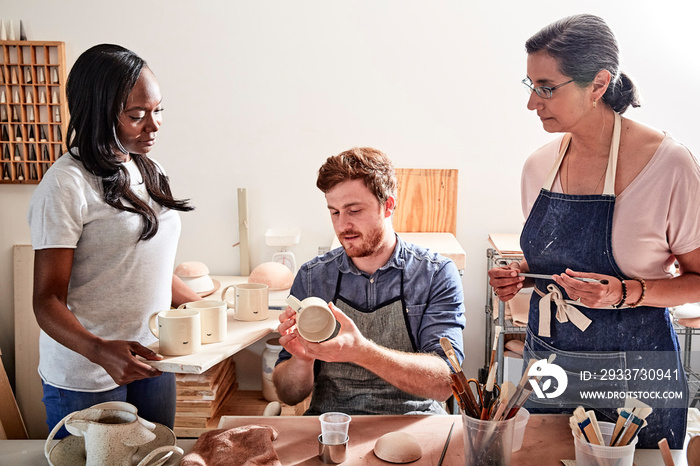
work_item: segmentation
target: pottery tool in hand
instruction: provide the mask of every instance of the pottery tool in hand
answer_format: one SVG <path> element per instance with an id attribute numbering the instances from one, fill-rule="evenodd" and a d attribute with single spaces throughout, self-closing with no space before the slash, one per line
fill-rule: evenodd
<path id="1" fill-rule="evenodd" d="M 456 376 L 461 386 L 460 395 L 464 394 L 463 402 L 469 411 L 468 414 L 473 417 L 479 417 L 480 413 L 477 402 L 469 387 L 468 379 L 464 374 L 451 343 L 447 337 L 440 338 L 440 343 L 443 350 L 454 370 Z"/>
<path id="2" fill-rule="evenodd" d="M 528 278 L 543 279 L 552 280 L 552 275 L 543 274 L 525 273 L 520 273 L 517 275 Z M 592 283 L 598 283 L 606 285 L 610 282 L 606 279 L 599 280 L 597 279 L 582 277 L 570 277 L 583 282 Z"/>

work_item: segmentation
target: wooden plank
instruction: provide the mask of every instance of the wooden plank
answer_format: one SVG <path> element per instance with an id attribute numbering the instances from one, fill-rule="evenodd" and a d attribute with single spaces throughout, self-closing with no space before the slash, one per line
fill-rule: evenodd
<path id="1" fill-rule="evenodd" d="M 239 232 L 240 265 L 240 275 L 245 276 L 250 275 L 250 262 L 249 227 L 247 193 L 246 188 L 238 188 L 238 210 Z"/>
<path id="2" fill-rule="evenodd" d="M 4 366 L 0 359 L 0 439 L 19 439 L 23 440 L 28 439 L 28 435 L 8 379 Z"/>
<path id="3" fill-rule="evenodd" d="M 34 316 L 32 302 L 33 274 L 33 265 L 34 253 L 31 245 L 13 245 L 14 275 L 14 308 L 15 330 L 15 368 L 16 396 L 18 405 L 21 412 L 30 438 L 35 439 L 45 439 L 48 434 L 45 408 L 42 401 L 43 391 L 40 378 L 37 371 L 39 360 L 39 339 L 40 329 Z"/>
<path id="4" fill-rule="evenodd" d="M 395 231 L 410 232 L 449 232 L 456 236 L 457 191 L 458 181 L 458 169 L 396 169 L 398 183 L 397 192 L 397 206 L 394 213 L 393 223 Z"/>

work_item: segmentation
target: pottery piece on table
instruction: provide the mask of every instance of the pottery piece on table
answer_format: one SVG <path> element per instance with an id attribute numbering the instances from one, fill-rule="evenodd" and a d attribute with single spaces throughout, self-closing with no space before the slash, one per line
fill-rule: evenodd
<path id="1" fill-rule="evenodd" d="M 374 452 L 377 457 L 385 461 L 393 463 L 408 463 L 418 460 L 422 455 L 422 449 L 416 438 L 408 432 L 397 431 L 388 433 L 379 438 L 375 444 L 374 448 Z"/>

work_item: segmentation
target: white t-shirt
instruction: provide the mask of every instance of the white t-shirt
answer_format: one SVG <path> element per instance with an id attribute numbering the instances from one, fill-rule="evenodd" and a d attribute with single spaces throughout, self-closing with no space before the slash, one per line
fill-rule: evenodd
<path id="1" fill-rule="evenodd" d="M 145 190 L 139 195 L 148 201 L 159 217 L 159 232 L 148 241 L 138 241 L 142 228 L 142 221 L 139 215 L 115 209 L 104 202 L 101 179 L 87 172 L 81 163 L 68 154 L 63 154 L 49 169 L 32 196 L 28 216 L 31 232 L 32 245 L 35 250 L 53 248 L 75 248 L 74 257 L 67 298 L 68 307 L 88 331 L 105 339 L 122 340 L 134 340 L 145 346 L 156 340 L 148 328 L 148 318 L 152 313 L 171 308 L 172 274 L 181 225 L 178 213 L 160 206 L 151 200 Z M 96 392 L 113 389 L 118 386 L 102 367 L 58 343 L 42 331 L 40 337 L 40 354 L 39 373 L 44 382 L 59 388 L 81 391 Z M 132 189 L 138 193 L 142 180 L 134 161 L 125 164 L 130 173 Z"/>
<path id="2" fill-rule="evenodd" d="M 640 173 L 616 199 L 613 218 L 612 245 L 614 258 L 623 273 L 628 276 L 649 279 L 671 278 L 676 254 L 688 253 L 700 247 L 700 166 L 690 151 L 667 134 L 651 159 Z M 563 135 L 534 152 L 526 161 L 522 173 L 522 208 L 526 219 L 557 156 Z M 551 191 L 563 193 L 558 174 Z"/>

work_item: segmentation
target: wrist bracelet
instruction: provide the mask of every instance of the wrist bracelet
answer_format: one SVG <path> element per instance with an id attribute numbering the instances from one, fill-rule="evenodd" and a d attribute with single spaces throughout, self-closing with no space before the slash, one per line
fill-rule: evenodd
<path id="1" fill-rule="evenodd" d="M 636 277 L 632 279 L 638 281 L 641 285 L 642 286 L 642 290 L 640 298 L 634 303 L 630 303 L 628 306 L 631 308 L 633 308 L 637 307 L 644 301 L 646 292 L 646 285 L 645 280 L 641 278 Z"/>
<path id="2" fill-rule="evenodd" d="M 627 296 L 627 288 L 624 278 L 619 281 L 621 282 L 622 290 L 622 297 L 620 301 L 616 304 L 613 305 L 614 308 L 618 309 L 622 307 L 625 303 Z"/>

